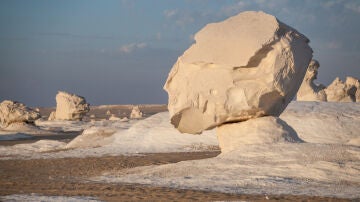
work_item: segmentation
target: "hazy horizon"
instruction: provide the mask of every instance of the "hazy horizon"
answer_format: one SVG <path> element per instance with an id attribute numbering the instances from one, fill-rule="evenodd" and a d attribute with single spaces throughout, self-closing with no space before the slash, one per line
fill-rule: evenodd
<path id="1" fill-rule="evenodd" d="M 279 20 L 298 30 L 310 39 L 314 57 L 320 62 L 320 67 L 317 82 L 327 85 L 337 77 L 344 79 L 346 75 L 360 78 L 360 1 L 353 0 L 305 1 L 271 0 L 240 1 L 228 0 L 221 1 L 199 0 L 168 1 L 164 0 L 149 1 L 127 0 L 90 1 L 84 0 L 2 0 L 0 6 L 0 101 L 7 99 L 20 101 L 29 106 L 55 106 L 55 96 L 58 90 L 65 91 L 83 96 L 92 105 L 119 104 L 167 104 L 167 94 L 162 88 L 172 66 L 180 55 L 194 42 L 193 35 L 208 23 L 221 21 L 240 12 L 248 10 L 260 10 L 276 16 Z"/>

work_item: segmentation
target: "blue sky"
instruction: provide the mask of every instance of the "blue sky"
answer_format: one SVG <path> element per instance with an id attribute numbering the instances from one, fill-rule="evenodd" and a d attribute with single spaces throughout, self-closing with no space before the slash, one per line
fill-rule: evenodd
<path id="1" fill-rule="evenodd" d="M 245 10 L 261 10 L 274 15 L 279 19 L 307 36 L 314 51 L 314 58 L 319 60 L 321 66 L 317 81 L 328 85 L 337 75 L 342 79 L 349 75 L 360 78 L 360 1 L 342 0 L 317 1 L 265 0 L 246 1 L 224 0 L 185 0 L 181 1 L 157 0 L 35 0 L 0 0 L 0 100 L 9 99 L 20 101 L 30 106 L 54 106 L 57 90 L 63 90 L 84 96 L 92 105 L 113 104 L 167 103 L 167 93 L 161 90 L 170 69 L 179 55 L 193 43 L 193 35 L 207 23 L 219 21 Z"/>

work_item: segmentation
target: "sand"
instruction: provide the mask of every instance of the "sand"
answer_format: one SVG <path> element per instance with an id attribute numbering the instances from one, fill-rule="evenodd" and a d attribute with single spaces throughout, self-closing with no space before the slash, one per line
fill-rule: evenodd
<path id="1" fill-rule="evenodd" d="M 131 156 L 124 156 L 120 155 L 114 156 L 90 157 L 82 158 L 59 158 L 37 159 L 26 160 L 22 159 L 0 160 L 0 202 L 2 196 L 14 194 L 21 194 L 31 196 L 35 194 L 49 196 L 85 196 L 98 198 L 99 200 L 112 201 L 189 201 L 197 200 L 204 201 L 352 201 L 347 199 L 312 196 L 276 195 L 271 195 L 229 194 L 212 191 L 203 191 L 184 189 L 177 189 L 165 187 L 157 187 L 148 185 L 98 182 L 88 180 L 93 177 L 100 176 L 105 173 L 118 172 L 122 170 L 142 166 L 167 164 L 183 161 L 210 158 L 217 156 L 221 152 L 217 151 L 209 151 L 207 152 L 175 153 L 148 154 Z M 109 118 L 105 111 L 109 110 L 114 114 L 122 114 L 125 116 L 130 113 L 132 106 L 117 106 L 97 106 L 92 108 L 88 116 L 92 114 L 96 115 L 96 119 Z M 82 132 L 81 131 L 66 133 L 64 135 L 48 136 L 36 136 L 34 139 L 24 140 L 0 141 L 0 145 L 11 145 L 34 142 L 43 139 L 47 139 L 60 140 L 64 142 L 68 142 Z M 140 106 L 140 109 L 148 116 L 161 111 L 166 111 L 166 106 L 162 105 L 154 106 Z M 53 109 L 41 108 L 40 112 L 44 117 Z"/>
<path id="2" fill-rule="evenodd" d="M 148 154 L 139 156 L 123 156 L 92 158 L 73 158 L 51 159 L 21 160 L 3 160 L 0 164 L 0 195 L 21 194 L 56 195 L 67 196 L 91 196 L 107 201 L 136 201 L 140 200 L 153 201 L 189 201 L 198 200 L 202 201 L 235 200 L 267 201 L 266 196 L 271 200 L 268 201 L 349 201 L 344 199 L 309 196 L 291 196 L 287 195 L 277 196 L 253 195 L 237 195 L 214 192 L 209 192 L 192 190 L 174 189 L 162 187 L 154 187 L 135 184 L 121 184 L 92 182 L 85 180 L 92 176 L 98 176 L 105 172 L 149 165 L 156 165 L 179 162 L 180 161 L 209 158 L 217 156 L 220 152 L 217 151 L 213 152 L 179 153 Z"/>

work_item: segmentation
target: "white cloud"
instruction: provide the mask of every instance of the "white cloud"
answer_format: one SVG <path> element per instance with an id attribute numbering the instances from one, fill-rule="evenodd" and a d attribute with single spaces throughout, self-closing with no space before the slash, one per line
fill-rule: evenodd
<path id="1" fill-rule="evenodd" d="M 335 41 L 331 41 L 331 42 L 326 43 L 326 48 L 331 49 L 333 50 L 338 49 L 342 47 L 342 44 L 339 42 Z"/>
<path id="2" fill-rule="evenodd" d="M 163 12 L 166 18 L 170 18 L 174 16 L 178 13 L 178 11 L 173 9 L 168 9 L 170 10 L 166 10 Z"/>
<path id="3" fill-rule="evenodd" d="M 194 22 L 196 20 L 190 15 L 184 15 L 180 17 L 174 22 L 179 26 L 184 27 L 185 27 L 185 25 L 189 24 Z"/>
<path id="4" fill-rule="evenodd" d="M 357 13 L 360 14 L 360 1 L 355 1 L 357 2 L 353 1 L 355 2 L 350 2 L 346 3 L 344 7 L 347 9 L 348 9 Z"/>
<path id="5" fill-rule="evenodd" d="M 147 45 L 146 43 L 132 43 L 130 44 L 124 45 L 120 47 L 120 52 L 125 53 L 129 53 L 137 49 L 142 49 L 148 46 Z"/>
<path id="6" fill-rule="evenodd" d="M 240 12 L 241 11 L 243 11 L 249 4 L 250 3 L 243 1 L 241 1 L 237 3 L 232 5 L 222 7 L 220 12 L 222 16 L 223 15 L 226 16 L 230 16 Z"/>

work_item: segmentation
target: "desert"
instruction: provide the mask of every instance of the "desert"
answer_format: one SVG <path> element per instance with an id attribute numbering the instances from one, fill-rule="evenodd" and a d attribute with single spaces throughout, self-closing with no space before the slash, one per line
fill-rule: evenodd
<path id="1" fill-rule="evenodd" d="M 169 51 L 160 52 L 155 46 L 168 38 L 159 33 L 150 44 L 143 42 L 131 43 L 117 48 L 117 55 L 104 49 L 97 53 L 89 51 L 89 44 L 98 44 L 98 40 L 112 42 L 140 36 L 134 35 L 117 37 L 53 33 L 42 33 L 43 37 L 70 37 L 77 48 L 87 48 L 84 52 L 71 51 L 69 55 L 60 51 L 48 58 L 51 65 L 58 57 L 88 64 L 84 69 L 71 67 L 66 71 L 65 61 L 58 70 L 65 71 L 66 78 L 54 69 L 46 85 L 35 89 L 36 82 L 43 82 L 33 78 L 31 85 L 18 84 L 32 90 L 20 91 L 18 86 L 0 86 L 0 201 L 358 201 L 360 197 L 360 83 L 357 72 L 347 76 L 329 74 L 328 63 L 318 52 L 320 40 L 311 41 L 313 35 L 307 28 L 303 31 L 297 27 L 301 22 L 288 24 L 289 18 L 278 11 L 280 17 L 273 13 L 274 6 L 258 2 L 239 1 L 229 10 L 222 6 L 219 14 L 205 20 L 197 27 L 189 42 L 179 45 L 177 40 L 169 40 L 182 51 L 173 52 Z M 350 10 L 349 4 L 342 2 L 321 4 L 326 12 L 336 6 Z M 167 21 L 183 15 L 178 9 L 162 11 Z M 140 4 L 121 1 L 121 5 L 128 10 L 136 8 Z M 184 22 L 177 20 L 177 32 L 186 31 Z M 64 41 L 47 39 L 47 48 L 52 44 L 63 45 Z M 128 104 L 108 104 L 110 100 L 129 100 Z M 3 70 L 5 81 L 10 81 L 13 73 Z M 111 64 L 119 64 L 120 74 L 115 75 Z M 134 12 L 129 16 L 146 14 L 151 11 Z M 180 18 L 188 23 L 196 23 L 196 19 Z M 265 10 L 253 11 L 245 8 L 254 6 Z M 160 60 L 146 52 L 160 53 Z M 328 72 L 328 82 L 319 79 Z M 128 85 L 110 85 L 117 81 L 124 82 Z M 222 3 L 217 2 L 212 9 L 217 10 Z M 183 4 L 198 5 L 194 1 Z M 196 17 L 212 15 L 208 12 Z M 174 54 L 170 61 L 167 54 Z M 312 27 L 310 22 L 302 26 Z M 140 24 L 141 30 L 148 25 Z M 52 97 L 45 99 L 51 91 Z M 170 25 L 165 28 L 171 33 Z M 166 61 L 166 68 L 160 66 Z M 21 103 L 14 95 L 20 96 Z M 97 23 L 98 28 L 105 23 Z M 95 64 L 101 68 L 94 70 Z M 85 53 L 91 56 L 86 60 Z M 45 55 L 47 51 L 37 52 Z M 158 90 L 165 94 L 157 94 Z"/>

